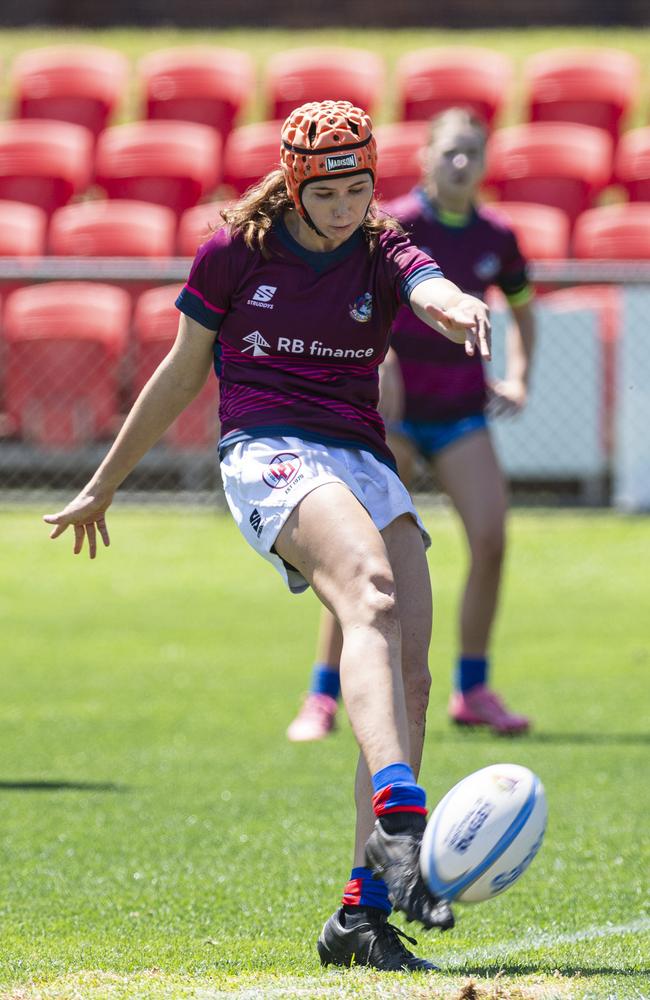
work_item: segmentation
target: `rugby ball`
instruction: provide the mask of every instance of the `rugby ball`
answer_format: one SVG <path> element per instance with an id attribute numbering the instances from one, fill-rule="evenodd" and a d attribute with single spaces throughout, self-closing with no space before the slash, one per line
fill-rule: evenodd
<path id="1" fill-rule="evenodd" d="M 514 764 L 495 764 L 483 768 L 464 778 L 451 789 L 436 807 L 431 815 L 424 833 L 420 857 L 422 875 L 432 893 L 442 899 L 470 903 L 482 901 L 497 895 L 514 884 L 531 863 L 540 848 L 546 827 L 547 809 L 544 789 L 538 777 L 526 767 Z"/>

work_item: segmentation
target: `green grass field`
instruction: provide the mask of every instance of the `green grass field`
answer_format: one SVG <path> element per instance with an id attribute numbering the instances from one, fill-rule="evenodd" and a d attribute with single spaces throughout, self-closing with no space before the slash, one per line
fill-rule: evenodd
<path id="1" fill-rule="evenodd" d="M 0 758 L 1 917 L 0 996 L 14 1000 L 256 997 L 622 998 L 647 998 L 650 946 L 648 818 L 650 519 L 586 513 L 514 513 L 502 610 L 495 642 L 496 676 L 512 703 L 534 716 L 535 732 L 518 742 L 454 730 L 445 719 L 455 600 L 465 558 L 456 524 L 443 507 L 425 513 L 433 541 L 430 560 L 436 596 L 436 620 L 431 660 L 434 677 L 423 778 L 432 805 L 462 775 L 491 762 L 511 760 L 533 767 L 545 783 L 551 812 L 545 846 L 523 879 L 496 901 L 457 909 L 458 927 L 442 937 L 421 935 L 419 951 L 439 961 L 445 972 L 434 978 L 320 971 L 313 939 L 339 898 L 350 860 L 355 746 L 347 723 L 324 745 L 289 745 L 284 735 L 310 668 L 318 610 L 314 596 L 292 597 L 241 540 L 227 516 L 189 510 L 157 511 L 117 506 L 111 520 L 113 545 L 93 562 L 72 557 L 69 537 L 50 543 L 37 511 L 4 512 L 0 594 L 3 643 Z"/>

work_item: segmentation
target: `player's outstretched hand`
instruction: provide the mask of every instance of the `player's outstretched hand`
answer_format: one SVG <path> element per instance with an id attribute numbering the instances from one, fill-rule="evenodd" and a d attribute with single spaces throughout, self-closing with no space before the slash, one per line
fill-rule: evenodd
<path id="1" fill-rule="evenodd" d="M 89 555 L 92 560 L 96 557 L 98 532 L 105 546 L 110 546 L 110 538 L 105 519 L 105 513 L 112 500 L 112 495 L 107 498 L 96 496 L 86 488 L 59 513 L 44 515 L 43 520 L 47 523 L 54 526 L 50 534 L 51 539 L 57 538 L 71 525 L 74 529 L 74 555 L 78 554 L 82 551 L 85 537 L 87 538 Z"/>
<path id="2" fill-rule="evenodd" d="M 491 327 L 488 308 L 481 300 L 471 296 L 463 296 L 457 304 L 444 309 L 430 303 L 425 306 L 425 310 L 440 331 L 455 343 L 464 344 L 466 353 L 473 357 L 477 348 L 481 356 L 487 360 L 491 359 Z"/>
<path id="3" fill-rule="evenodd" d="M 488 403 L 487 407 L 489 415 L 494 417 L 513 416 L 521 412 L 527 402 L 527 391 L 525 383 L 520 379 L 506 379 L 502 380 L 493 380 L 487 385 L 488 395 Z"/>

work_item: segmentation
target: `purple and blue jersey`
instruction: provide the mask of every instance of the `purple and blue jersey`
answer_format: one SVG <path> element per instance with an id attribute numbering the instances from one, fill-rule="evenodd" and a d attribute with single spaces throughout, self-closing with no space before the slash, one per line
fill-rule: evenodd
<path id="1" fill-rule="evenodd" d="M 423 190 L 416 188 L 407 195 L 382 207 L 399 221 L 415 244 L 438 261 L 446 277 L 467 293 L 483 299 L 489 286 L 499 286 L 512 306 L 523 304 L 532 297 L 526 271 L 526 262 L 519 249 L 514 232 L 488 207 L 475 207 L 468 220 L 459 226 L 441 219 Z M 486 401 L 485 379 L 482 361 L 478 353 L 471 357 L 466 354 L 463 346 L 455 344 L 425 324 L 410 309 L 400 309 L 393 326 L 391 343 L 398 355 L 405 387 L 405 419 L 414 422 L 438 422 L 453 421 L 482 412 Z"/>
<path id="2" fill-rule="evenodd" d="M 296 242 L 280 219 L 267 239 L 267 255 L 248 249 L 242 238 L 223 226 L 199 249 L 186 285 L 175 303 L 182 312 L 215 333 L 215 369 L 220 381 L 221 450 L 241 440 L 267 436 L 296 436 L 335 445 L 367 449 L 391 465 L 394 460 L 386 444 L 383 422 L 378 412 L 378 368 L 388 348 L 391 326 L 401 305 L 408 304 L 412 289 L 426 279 L 443 276 L 437 264 L 401 233 L 383 231 L 372 254 L 360 229 L 334 252 L 311 252 Z"/>

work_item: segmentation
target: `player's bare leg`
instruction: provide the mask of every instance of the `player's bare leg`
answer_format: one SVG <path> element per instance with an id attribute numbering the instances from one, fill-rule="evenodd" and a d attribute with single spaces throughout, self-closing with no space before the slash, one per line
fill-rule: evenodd
<path id="1" fill-rule="evenodd" d="M 419 773 L 422 753 L 430 684 L 428 657 L 432 620 L 432 598 L 424 545 L 420 532 L 412 518 L 405 515 L 397 519 L 382 532 L 395 578 L 402 630 L 402 670 L 409 728 L 410 762 L 415 774 Z M 381 822 L 376 822 L 365 848 L 366 862 L 387 881 L 394 908 L 403 910 L 411 920 L 414 915 L 428 927 L 437 926 L 444 928 L 453 924 L 453 918 L 446 903 L 432 909 L 424 897 L 425 892 L 419 869 L 419 854 L 421 837 L 424 827 L 424 817 L 417 817 L 420 824 L 394 828 L 391 835 Z M 358 802 L 360 826 L 363 822 L 368 799 Z M 393 877 L 399 885 L 396 889 L 390 884 Z M 399 875 L 392 872 L 393 866 L 399 870 Z"/>
<path id="2" fill-rule="evenodd" d="M 305 696 L 298 713 L 287 728 L 287 738 L 293 742 L 310 742 L 325 739 L 334 729 L 338 706 L 339 676 L 339 666 L 343 642 L 342 632 L 334 615 L 325 606 L 321 613 L 317 649 L 317 654 L 311 689 Z"/>
<path id="3" fill-rule="evenodd" d="M 435 466 L 441 486 L 450 498 L 462 521 L 469 547 L 469 568 L 462 598 L 459 619 L 459 644 L 462 657 L 473 659 L 479 664 L 486 661 L 492 628 L 497 610 L 505 543 L 505 528 L 507 501 L 505 482 L 496 458 L 488 432 L 481 430 L 460 439 L 437 456 Z M 455 691 L 450 702 L 450 715 L 458 724 L 487 725 L 501 733 L 517 733 L 527 730 L 529 722 L 525 717 L 508 711 L 499 697 L 482 681 L 464 692 Z"/>
<path id="4" fill-rule="evenodd" d="M 410 763 L 415 775 L 419 774 L 424 736 L 430 679 L 428 668 L 428 651 L 432 618 L 430 585 L 423 544 L 419 531 L 411 518 L 407 515 L 398 519 L 382 532 L 394 571 L 402 626 L 402 668 L 409 727 Z M 351 959 L 380 969 L 414 971 L 435 971 L 436 965 L 413 954 L 405 945 L 396 928 L 387 921 L 387 915 L 366 902 L 343 906 L 326 921 L 317 944 L 323 964 L 348 964 Z M 397 834 L 387 835 L 375 818 L 372 806 L 372 782 L 362 754 L 358 763 L 355 785 L 357 812 L 354 871 L 367 873 L 373 858 L 382 866 L 382 874 L 395 877 L 388 871 L 394 863 L 400 867 L 401 881 L 406 882 L 414 894 L 418 893 L 420 836 L 424 824 L 405 827 Z M 453 918 L 447 906 L 442 904 L 431 923 L 442 927 L 451 925 Z M 391 900 L 403 909 L 404 898 L 391 891 Z"/>
<path id="5" fill-rule="evenodd" d="M 381 786 L 390 796 L 391 809 L 375 788 L 374 812 L 381 817 L 366 844 L 367 864 L 385 879 L 393 904 L 428 927 L 450 924 L 453 919 L 447 908 L 443 914 L 424 885 L 419 872 L 419 847 L 424 824 L 424 793 L 415 782 L 409 763 L 411 758 L 407 698 L 417 727 L 423 728 L 428 692 L 426 657 L 430 633 L 430 595 L 424 545 L 418 529 L 410 516 L 398 518 L 384 540 L 363 508 L 343 485 L 327 484 L 308 495 L 293 512 L 275 543 L 278 554 L 302 573 L 326 605 L 336 614 L 344 633 L 341 666 L 342 691 L 348 715 L 373 781 L 394 770 L 405 776 Z M 402 676 L 402 612 L 405 617 L 405 641 L 410 651 L 418 645 L 422 651 Z M 395 557 L 406 603 L 412 597 L 412 608 L 401 612 L 391 559 Z M 370 799 L 363 797 L 361 824 L 367 828 Z M 402 791 L 413 798 L 413 808 L 391 803 L 402 799 Z M 426 612 L 416 617 L 416 592 Z"/>
<path id="6" fill-rule="evenodd" d="M 385 544 L 367 512 L 349 490 L 341 484 L 329 483 L 316 489 L 305 497 L 291 514 L 276 540 L 275 550 L 284 560 L 297 568 L 310 583 L 322 602 L 334 612 L 342 626 L 344 639 L 340 665 L 343 696 L 352 727 L 370 770 L 374 773 L 396 761 L 409 759 L 409 737 L 401 668 L 401 632 L 394 577 Z"/>
<path id="7" fill-rule="evenodd" d="M 327 608 L 323 608 L 321 614 L 315 664 L 310 689 L 305 696 L 297 714 L 288 727 L 287 736 L 291 742 L 310 742 L 324 739 L 334 730 L 338 705 L 337 701 L 339 690 L 337 678 L 343 642 L 341 629 L 335 617 Z M 389 443 L 396 458 L 401 479 L 407 486 L 411 480 L 416 459 L 416 452 L 412 442 L 401 434 L 390 435 Z"/>
<path id="8" fill-rule="evenodd" d="M 402 482 L 409 490 L 413 480 L 418 453 L 416 448 L 412 441 L 404 435 L 393 431 L 388 434 L 387 441 L 396 461 L 399 475 Z"/>
<path id="9" fill-rule="evenodd" d="M 428 654 L 432 624 L 432 600 L 430 582 L 422 540 L 416 525 L 407 515 L 387 527 L 382 533 L 388 550 L 395 575 L 402 627 L 402 669 L 409 728 L 410 763 L 416 778 L 420 771 L 430 684 Z M 371 804 L 372 790 L 369 772 L 361 755 L 358 765 L 355 786 L 355 796 L 357 808 L 357 824 L 355 842 L 355 865 L 364 865 L 366 843 L 375 825 L 375 819 Z"/>

